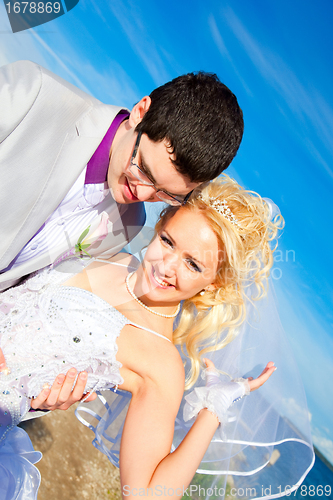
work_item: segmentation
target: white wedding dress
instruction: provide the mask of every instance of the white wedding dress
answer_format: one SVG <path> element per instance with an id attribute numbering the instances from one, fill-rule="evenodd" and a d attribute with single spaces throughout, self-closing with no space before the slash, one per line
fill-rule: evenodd
<path id="1" fill-rule="evenodd" d="M 116 339 L 126 324 L 139 326 L 125 318 L 121 313 L 97 296 L 83 289 L 61 285 L 90 263 L 91 259 L 72 258 L 59 264 L 55 268 L 47 267 L 35 273 L 21 285 L 3 292 L 0 296 L 0 346 L 3 351 L 10 374 L 0 373 L 0 500 L 36 498 L 40 478 L 38 470 L 33 466 L 41 457 L 40 452 L 35 452 L 25 431 L 15 426 L 24 418 L 30 407 L 30 399 L 41 392 L 45 383 L 52 384 L 58 374 L 67 372 L 71 367 L 88 372 L 87 391 L 114 388 L 123 382 L 119 369 L 121 365 L 116 359 L 117 349 Z M 155 332 L 148 330 L 152 333 L 167 339 Z"/>
<path id="2" fill-rule="evenodd" d="M 72 258 L 59 264 L 54 268 L 49 267 L 37 272 L 18 287 L 7 290 L 0 295 L 0 344 L 11 372 L 7 375 L 0 373 L 0 500 L 36 500 L 40 474 L 34 465 L 42 456 L 33 449 L 29 438 L 23 429 L 16 427 L 29 409 L 30 398 L 39 394 L 45 383 L 51 384 L 59 373 L 66 373 L 70 367 L 88 371 L 87 390 L 103 390 L 98 401 L 80 405 L 77 414 L 80 421 L 95 431 L 94 445 L 109 457 L 110 461 L 118 466 L 121 435 L 130 395 L 124 391 L 107 390 L 122 383 L 117 358 L 116 340 L 125 324 L 136 325 L 99 297 L 82 289 L 61 285 L 90 263 L 90 259 Z M 264 386 L 231 407 L 229 423 L 223 428 L 223 434 L 218 430 L 197 471 L 205 476 L 196 476 L 192 485 L 206 485 L 199 496 L 208 498 L 213 493 L 220 498 L 224 498 L 226 474 L 233 475 L 238 496 L 243 497 L 247 488 L 252 488 L 247 494 L 252 498 L 275 498 L 289 492 L 288 488 L 296 489 L 312 466 L 314 458 L 307 410 L 303 387 L 276 311 L 269 300 L 262 300 L 248 310 L 247 320 L 236 339 L 224 349 L 209 356 L 218 368 L 228 374 L 227 379 L 242 376 L 258 376 L 267 361 L 275 361 L 278 370 Z M 174 448 L 180 444 L 193 422 L 184 422 L 182 414 L 183 401 L 175 423 Z M 197 385 L 203 385 L 202 380 L 198 380 Z"/>

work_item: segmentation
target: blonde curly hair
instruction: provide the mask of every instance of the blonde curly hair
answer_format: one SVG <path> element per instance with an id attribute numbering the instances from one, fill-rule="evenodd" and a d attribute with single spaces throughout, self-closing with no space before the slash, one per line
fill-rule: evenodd
<path id="1" fill-rule="evenodd" d="M 167 207 L 162 213 L 154 231 L 160 232 L 171 217 L 179 210 L 198 212 L 203 215 L 218 239 L 221 258 L 215 282 L 216 289 L 199 293 L 183 302 L 180 319 L 173 335 L 174 344 L 181 345 L 189 358 L 191 365 L 186 382 L 186 388 L 192 386 L 198 378 L 202 358 L 209 352 L 223 348 L 237 335 L 237 330 L 246 317 L 246 305 L 249 299 L 247 289 L 254 284 L 255 292 L 249 300 L 258 300 L 266 294 L 269 271 L 273 264 L 273 253 L 277 245 L 276 235 L 285 223 L 280 214 L 271 220 L 270 206 L 258 194 L 244 189 L 235 181 L 225 174 L 214 181 L 196 190 L 184 207 Z M 231 217 L 225 217 L 213 207 L 213 203 L 225 201 L 238 223 L 232 223 Z"/>

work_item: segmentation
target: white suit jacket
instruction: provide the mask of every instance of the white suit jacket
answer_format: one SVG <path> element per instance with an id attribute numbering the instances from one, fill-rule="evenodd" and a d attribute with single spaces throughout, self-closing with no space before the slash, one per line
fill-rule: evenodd
<path id="1" fill-rule="evenodd" d="M 99 145 L 114 118 L 121 108 L 103 104 L 47 70 L 29 61 L 20 61 L 0 68 L 0 270 L 6 268 L 24 246 L 35 234 L 63 199 Z M 110 220 L 119 209 L 121 218 L 115 226 L 110 225 L 110 232 L 98 249 L 98 253 L 109 248 L 113 254 L 118 251 L 139 232 L 145 220 L 143 204 L 117 205 L 109 195 L 101 210 L 111 214 Z M 0 274 L 0 290 L 6 288 L 16 282 L 19 278 L 51 263 L 52 256 L 47 254 Z M 80 235 L 71 235 L 71 240 L 75 243 Z"/>

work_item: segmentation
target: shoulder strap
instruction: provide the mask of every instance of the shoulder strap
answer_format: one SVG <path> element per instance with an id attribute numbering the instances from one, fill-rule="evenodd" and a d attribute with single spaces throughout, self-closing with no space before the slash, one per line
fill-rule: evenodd
<path id="1" fill-rule="evenodd" d="M 168 341 L 171 342 L 171 340 L 166 337 L 165 336 L 154 331 L 148 328 L 135 323 L 130 320 L 128 320 L 128 324 L 138 328 L 149 332 L 157 336 L 162 338 L 163 339 Z"/>
<path id="2" fill-rule="evenodd" d="M 94 261 L 101 262 L 114 265 L 120 266 L 123 267 L 127 267 L 125 268 L 136 270 L 137 268 L 126 264 L 118 263 L 120 262 L 115 262 L 108 260 L 97 258 L 95 258 Z"/>

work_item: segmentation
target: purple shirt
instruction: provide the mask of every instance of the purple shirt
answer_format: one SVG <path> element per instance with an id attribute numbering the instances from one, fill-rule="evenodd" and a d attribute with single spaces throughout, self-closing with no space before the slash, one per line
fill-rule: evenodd
<path id="1" fill-rule="evenodd" d="M 95 184 L 105 182 L 107 179 L 107 174 L 109 163 L 109 158 L 111 146 L 116 133 L 121 123 L 130 116 L 128 110 L 121 110 L 113 120 L 109 128 L 102 141 L 89 161 L 87 165 L 85 184 Z"/>

